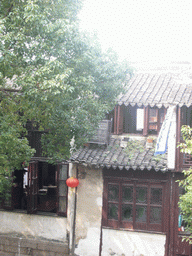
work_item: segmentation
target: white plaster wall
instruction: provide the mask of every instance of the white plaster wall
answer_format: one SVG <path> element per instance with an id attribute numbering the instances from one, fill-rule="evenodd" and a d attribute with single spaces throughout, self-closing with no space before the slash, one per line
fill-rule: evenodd
<path id="1" fill-rule="evenodd" d="M 69 247 L 70 251 L 72 251 L 74 235 L 75 216 L 75 198 L 76 188 L 72 188 L 68 187 L 68 199 L 67 216 L 67 230 L 69 237 Z M 73 177 L 76 178 L 77 176 L 77 172 L 76 165 L 69 164 L 69 177 Z"/>
<path id="2" fill-rule="evenodd" d="M 168 169 L 175 169 L 175 163 L 176 147 L 176 106 L 173 111 L 173 114 L 171 120 L 171 124 L 169 133 L 168 142 Z"/>
<path id="3" fill-rule="evenodd" d="M 72 188 L 68 187 L 68 198 L 67 215 L 67 231 L 70 233 L 73 231 L 71 230 L 73 225 L 74 213 L 74 206 L 75 200 L 74 202 L 75 192 L 75 188 Z M 76 166 L 71 164 L 70 162 L 69 165 L 69 177 L 74 177 L 75 179 L 77 175 L 76 174 Z"/>
<path id="4" fill-rule="evenodd" d="M 109 255 L 119 256 L 164 256 L 165 252 L 165 245 L 166 237 L 165 235 L 157 234 L 152 234 L 140 232 L 136 232 L 126 231 L 107 229 L 103 229 L 102 232 L 102 251 L 101 255 L 104 256 L 111 256 Z"/>
<path id="5" fill-rule="evenodd" d="M 25 236 L 29 236 L 42 237 L 48 239 L 53 239 L 61 241 L 66 241 L 66 232 L 67 222 L 66 218 L 62 217 L 52 217 L 40 215 L 19 213 L 3 211 L 0 211 L 0 233 L 17 233 L 21 234 Z"/>
<path id="6" fill-rule="evenodd" d="M 77 189 L 77 205 L 76 216 L 75 239 L 76 246 L 75 255 L 82 256 L 99 256 L 100 239 L 101 229 L 102 207 L 103 188 L 103 184 L 102 171 L 97 169 L 93 170 L 82 166 L 78 167 L 78 171 L 79 185 Z"/>

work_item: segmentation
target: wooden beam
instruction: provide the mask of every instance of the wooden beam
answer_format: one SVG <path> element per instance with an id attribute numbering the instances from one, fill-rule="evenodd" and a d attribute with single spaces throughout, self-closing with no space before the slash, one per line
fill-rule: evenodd
<path id="1" fill-rule="evenodd" d="M 181 132 L 181 109 L 182 108 L 178 107 L 176 113 L 176 145 L 180 142 Z M 175 167 L 177 173 L 178 172 L 180 171 L 181 164 L 180 166 L 181 157 L 180 148 L 177 148 L 176 146 L 176 163 Z"/>
<path id="2" fill-rule="evenodd" d="M 117 135 L 119 135 L 119 131 L 120 119 L 120 107 L 118 104 L 117 111 Z"/>
<path id="3" fill-rule="evenodd" d="M 114 111 L 114 134 L 117 134 L 117 106 L 115 106 Z"/>
<path id="4" fill-rule="evenodd" d="M 168 236 L 169 236 L 169 254 L 167 255 L 176 255 L 174 254 L 175 248 L 175 225 L 179 222 L 175 223 L 175 212 L 176 208 L 175 201 L 175 189 L 176 191 L 175 177 L 174 173 L 170 173 L 170 224 Z"/>
<path id="5" fill-rule="evenodd" d="M 117 111 L 117 135 L 124 133 L 123 132 L 123 106 L 119 106 L 118 104 Z"/>
<path id="6" fill-rule="evenodd" d="M 149 119 L 149 106 L 145 107 L 144 108 L 144 124 L 143 135 L 146 136 L 148 135 L 148 131 Z"/>

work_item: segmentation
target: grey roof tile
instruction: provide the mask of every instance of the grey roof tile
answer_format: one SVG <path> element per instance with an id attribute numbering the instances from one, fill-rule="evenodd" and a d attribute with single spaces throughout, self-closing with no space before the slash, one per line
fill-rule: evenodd
<path id="1" fill-rule="evenodd" d="M 124 104 L 126 106 L 130 105 L 133 106 L 137 105 L 140 106 L 145 106 L 150 105 L 151 107 L 155 106 L 159 107 L 163 106 L 167 107 L 171 104 L 182 106 L 184 105 L 188 106 L 192 105 L 192 84 L 186 84 L 179 82 L 174 74 L 152 74 L 140 73 L 142 74 L 137 74 L 132 77 L 129 82 L 127 86 L 127 92 L 119 98 L 118 103 L 120 105 Z"/>
<path id="2" fill-rule="evenodd" d="M 110 168 L 117 169 L 117 168 L 121 170 L 124 168 L 128 170 L 133 168 L 134 170 L 139 169 L 143 170 L 144 168 L 149 170 L 154 169 L 157 171 L 161 170 L 162 171 L 167 171 L 167 154 L 162 155 L 157 157 L 154 156 L 154 148 L 150 149 L 146 149 L 145 145 L 146 141 L 144 140 L 139 142 L 138 146 L 134 147 L 134 152 L 128 148 L 122 148 L 119 143 L 121 142 L 119 138 L 116 139 L 112 138 L 108 147 L 90 144 L 89 148 L 85 147 L 78 150 L 78 152 L 74 153 L 71 158 L 71 162 L 82 163 L 86 163 L 91 166 L 99 167 L 103 168 L 104 167 Z M 130 141 L 127 141 L 129 146 Z"/>

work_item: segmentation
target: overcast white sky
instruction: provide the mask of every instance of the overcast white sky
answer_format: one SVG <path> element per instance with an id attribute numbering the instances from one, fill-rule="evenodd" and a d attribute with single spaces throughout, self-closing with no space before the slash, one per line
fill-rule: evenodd
<path id="1" fill-rule="evenodd" d="M 181 61 L 188 61 L 192 62 L 192 0 L 84 0 L 84 7 L 79 16 L 81 20 L 80 25 L 82 29 L 93 33 L 96 31 L 103 49 L 110 47 L 116 51 L 121 59 L 126 59 L 131 62 L 136 61 L 147 61 L 151 62 L 156 61 L 160 62 Z"/>

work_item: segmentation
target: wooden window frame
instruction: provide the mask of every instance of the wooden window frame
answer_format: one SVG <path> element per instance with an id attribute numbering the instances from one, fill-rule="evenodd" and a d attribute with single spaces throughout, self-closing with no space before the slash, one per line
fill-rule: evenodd
<path id="1" fill-rule="evenodd" d="M 56 192 L 56 213 L 58 216 L 62 216 L 66 217 L 67 215 L 68 193 L 68 188 L 66 184 L 66 179 L 68 178 L 69 172 L 69 164 L 67 163 L 58 163 L 56 166 L 55 179 L 55 183 L 57 187 Z M 31 161 L 28 168 L 28 185 L 26 186 L 27 198 L 27 209 L 26 209 L 28 214 L 34 214 L 40 211 L 45 213 L 49 211 L 41 209 L 38 208 L 39 184 L 38 180 L 39 172 L 39 162 L 42 160 L 37 160 L 39 161 Z M 13 192 L 14 192 L 13 188 L 14 187 L 10 188 L 11 192 L 11 196 L 10 200 L 6 202 L 6 201 L 2 202 L 0 209 L 1 208 L 11 210 L 15 209 L 14 208 L 14 201 L 13 203 L 14 197 Z M 62 166 L 66 166 L 66 173 L 65 178 L 61 179 L 60 174 L 60 169 Z M 64 203 L 61 208 L 59 197 L 64 199 Z M 60 182 L 62 182 L 62 187 L 60 187 Z M 62 193 L 61 190 L 65 190 Z"/>
<path id="2" fill-rule="evenodd" d="M 148 135 L 150 130 L 157 134 L 159 133 L 161 127 L 160 123 L 161 125 L 160 118 L 160 112 L 161 108 L 153 107 L 146 106 L 148 107 L 144 107 L 144 124 L 143 135 L 146 136 Z M 150 120 L 150 110 L 152 110 L 152 109 L 156 110 L 156 121 L 152 122 L 154 121 Z M 163 120 L 164 120 L 166 113 L 166 108 L 163 108 Z M 152 125 L 156 125 L 157 128 L 155 129 L 150 129 L 150 124 Z"/>
<path id="3" fill-rule="evenodd" d="M 122 229 L 120 228 L 131 230 L 135 230 L 142 231 L 140 230 L 151 232 L 163 232 L 164 230 L 163 215 L 164 217 L 164 207 L 165 187 L 163 182 L 153 181 L 145 181 L 133 179 L 128 179 L 128 180 L 111 177 L 112 178 L 104 178 L 104 194 L 103 217 L 103 227 L 110 227 L 116 229 Z M 122 190 L 123 186 L 133 187 L 133 201 L 129 204 L 132 204 L 132 221 L 122 220 L 122 208 L 123 204 L 122 197 Z M 142 187 L 147 189 L 147 203 L 136 203 L 136 188 L 140 188 Z M 150 211 L 153 207 L 157 207 L 161 208 L 161 219 L 159 223 L 154 223 L 150 222 Z M 114 202 L 109 200 L 109 196 L 108 189 L 109 185 L 115 185 L 119 187 L 119 196 L 118 201 Z M 162 199 L 160 204 L 151 203 L 151 192 L 153 188 L 160 189 L 162 190 Z M 142 222 L 136 221 L 136 206 L 142 206 L 146 207 L 146 222 Z M 108 217 L 109 205 L 112 203 L 118 205 L 118 219 L 116 220 Z"/>
<path id="4" fill-rule="evenodd" d="M 37 212 L 37 208 L 38 194 L 38 161 L 34 161 L 30 163 L 28 169 L 28 182 L 27 195 L 27 213 L 32 214 Z"/>
<path id="5" fill-rule="evenodd" d="M 62 216 L 66 217 L 67 215 L 68 196 L 68 188 L 66 184 L 66 181 L 68 177 L 69 171 L 69 164 L 67 164 L 61 163 L 57 165 L 56 179 L 57 189 L 57 214 L 58 216 Z M 67 166 L 67 173 L 66 178 L 61 177 L 61 170 L 62 166 L 65 166 L 63 165 Z M 60 182 L 64 182 L 66 190 L 65 193 L 67 194 L 60 195 Z M 60 200 L 58 199 L 62 198 L 64 199 L 66 204 L 65 205 L 65 211 L 61 211 L 60 208 L 61 210 Z"/>
<path id="6" fill-rule="evenodd" d="M 150 130 L 154 132 L 154 134 L 158 134 L 160 130 L 160 123 L 161 125 L 160 118 L 160 113 L 161 109 L 162 109 L 163 113 L 163 119 L 165 118 L 166 112 L 166 108 L 162 108 L 153 107 L 147 106 L 148 107 L 143 107 L 144 111 L 144 125 L 142 134 L 145 136 L 149 135 L 150 131 Z M 123 133 L 124 131 L 123 127 L 124 125 L 124 106 L 122 105 L 117 105 L 114 110 L 114 125 L 113 123 L 114 129 L 114 134 L 118 135 Z M 150 109 L 155 109 L 157 114 L 156 117 L 156 121 L 154 122 L 150 121 Z M 149 129 L 150 127 L 150 122 L 152 126 L 152 122 L 156 127 L 156 129 Z M 141 132 L 137 132 L 135 133 L 139 133 Z M 136 118 L 137 120 L 137 115 Z M 138 108 L 140 108 L 139 106 Z M 136 113 L 135 114 L 136 116 Z M 136 131 L 136 128 L 135 129 Z"/>

